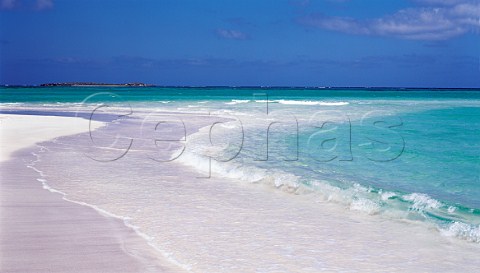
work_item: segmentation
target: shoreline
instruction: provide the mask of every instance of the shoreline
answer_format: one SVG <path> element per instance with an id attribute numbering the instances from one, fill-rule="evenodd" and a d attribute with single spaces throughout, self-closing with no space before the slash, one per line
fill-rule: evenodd
<path id="1" fill-rule="evenodd" d="M 156 255 L 172 266 L 177 260 L 179 265 L 201 272 L 248 272 L 253 269 L 278 267 L 291 272 L 316 272 L 327 269 L 350 270 L 354 268 L 368 272 L 391 271 L 403 271 L 417 269 L 447 271 L 458 269 L 469 273 L 478 263 L 476 256 L 478 246 L 433 234 L 423 226 L 379 217 L 368 216 L 344 209 L 336 204 L 320 202 L 312 195 L 299 198 L 295 195 L 286 194 L 271 187 L 239 183 L 233 179 L 212 176 L 209 180 L 190 180 L 200 178 L 198 170 L 177 163 L 166 168 L 155 168 L 155 173 L 150 173 L 144 157 L 140 151 L 145 148 L 141 145 L 134 147 L 135 151 L 119 161 L 112 162 L 108 166 L 89 161 L 83 162 L 74 157 L 79 152 L 71 149 L 70 157 L 63 149 L 64 145 L 81 142 L 80 136 L 69 136 L 58 141 L 46 143 L 46 149 L 53 149 L 46 154 L 41 169 L 56 175 L 48 178 L 54 188 L 67 193 L 74 203 L 94 208 L 97 217 L 104 211 L 125 229 L 126 224 L 135 241 L 144 247 L 136 248 L 138 254 L 145 254 L 145 244 L 157 249 Z M 207 117 L 191 116 L 186 121 L 188 135 L 197 130 Z M 62 179 L 72 171 L 81 183 L 63 186 Z M 127 123 L 114 125 L 109 130 L 120 133 L 128 131 L 135 124 Z M 137 183 L 131 184 L 130 177 L 137 166 L 146 173 L 135 171 Z M 90 171 L 70 170 L 68 166 L 78 166 L 77 162 Z M 19 160 L 27 157 L 29 150 L 25 150 L 16 156 Z M 114 198 L 103 201 L 97 197 L 106 192 L 105 198 Z M 154 186 L 152 178 L 162 178 Z M 218 271 L 220 264 L 226 271 Z M 57 171 L 56 166 L 67 166 Z M 112 170 L 116 170 L 114 175 L 108 175 Z M 107 174 L 103 178 L 97 174 Z M 262 255 L 255 253 L 261 249 Z M 295 257 L 298 262 L 291 263 Z M 179 117 L 177 112 L 172 117 Z M 111 228 L 104 231 L 112 232 Z M 114 270 L 108 267 L 104 270 Z"/>
<path id="2" fill-rule="evenodd" d="M 63 136 L 87 132 L 89 127 L 89 121 L 85 119 L 60 116 L 28 115 L 6 114 L 1 113 L 0 116 L 0 126 L 2 130 L 0 135 L 0 139 L 2 148 L 0 151 L 0 162 L 4 162 L 10 159 L 12 154 L 18 150 L 32 146 L 37 143 L 50 140 Z M 104 125 L 105 123 L 91 120 L 91 129 L 94 130 Z"/>
<path id="3" fill-rule="evenodd" d="M 117 272 L 121 271 L 134 272 L 177 272 L 170 262 L 163 261 L 161 256 L 138 232 L 134 227 L 130 226 L 120 217 L 102 211 L 90 205 L 70 200 L 61 192 L 52 189 L 38 176 L 39 172 L 34 167 L 26 168 L 25 161 L 34 156 L 34 145 L 46 141 L 51 141 L 58 137 L 79 134 L 88 130 L 88 120 L 80 118 L 49 116 L 11 115 L 1 114 L 0 118 L 2 131 L 1 136 L 2 148 L 0 156 L 1 185 L 1 226 L 0 233 L 1 251 L 0 268 L 2 272 L 97 272 Z M 104 122 L 92 121 L 92 130 L 104 126 Z"/>

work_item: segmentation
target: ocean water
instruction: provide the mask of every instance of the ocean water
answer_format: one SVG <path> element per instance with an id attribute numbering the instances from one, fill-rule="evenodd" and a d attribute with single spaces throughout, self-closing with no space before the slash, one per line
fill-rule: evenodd
<path id="1" fill-rule="evenodd" d="M 65 194 L 67 199 L 83 203 L 122 218 L 144 236 L 166 257 L 186 269 L 203 272 L 255 271 L 260 272 L 316 272 L 321 269 L 332 269 L 343 261 L 329 252 L 315 252 L 309 245 L 325 244 L 325 240 L 341 240 L 352 228 L 370 242 L 383 240 L 379 233 L 390 230 L 386 238 L 408 238 L 405 231 L 421 234 L 424 241 L 395 245 L 413 251 L 443 241 L 448 242 L 429 252 L 432 256 L 450 254 L 449 262 L 456 255 L 474 258 L 480 238 L 480 90 L 457 90 L 250 88 L 152 88 L 0 88 L 1 112 L 9 113 L 77 115 L 106 121 L 109 125 L 90 134 L 61 138 L 42 144 L 29 166 L 38 170 L 45 187 Z M 340 248 L 358 259 L 369 259 L 358 254 L 362 242 L 349 241 Z M 326 218 L 338 227 L 338 231 L 318 232 Z M 331 217 L 333 212 L 337 216 L 345 214 L 349 228 Z M 446 247 L 453 242 L 462 246 L 465 252 L 453 252 Z M 256 250 L 271 255 L 260 260 L 253 254 Z M 373 223 L 359 227 L 352 219 Z M 293 257 L 306 259 L 295 263 L 288 262 Z M 407 253 L 392 252 L 400 260 Z M 325 264 L 326 260 L 336 261 L 335 265 Z M 432 268 L 439 262 L 431 258 Z"/>

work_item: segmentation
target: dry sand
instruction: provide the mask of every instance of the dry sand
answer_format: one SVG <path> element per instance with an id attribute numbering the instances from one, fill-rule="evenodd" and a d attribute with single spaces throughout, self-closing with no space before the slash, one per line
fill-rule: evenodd
<path id="1" fill-rule="evenodd" d="M 24 160 L 31 156 L 30 149 L 22 149 L 43 141 L 66 135 L 75 134 L 88 131 L 89 121 L 84 119 L 65 117 L 19 115 L 0 115 L 1 140 L 0 167 L 0 272 L 170 272 L 178 270 L 169 263 L 159 258 L 159 254 L 131 229 L 125 226 L 121 220 L 102 216 L 92 208 L 65 201 L 62 195 L 45 190 L 37 179 L 39 174 L 25 166 Z M 92 129 L 102 126 L 102 122 L 92 122 Z"/>
<path id="2" fill-rule="evenodd" d="M 71 135 L 89 131 L 89 120 L 78 118 L 51 116 L 17 115 L 8 115 L 2 114 L 0 117 L 0 162 L 8 160 L 13 152 L 22 148 L 28 147 L 40 142 L 55 138 L 60 136 Z M 92 121 L 91 126 L 92 130 L 102 126 L 102 122 Z"/>

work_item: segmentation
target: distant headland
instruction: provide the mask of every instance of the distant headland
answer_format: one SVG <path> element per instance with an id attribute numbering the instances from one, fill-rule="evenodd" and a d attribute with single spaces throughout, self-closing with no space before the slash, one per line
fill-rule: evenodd
<path id="1" fill-rule="evenodd" d="M 56 86 L 73 87 L 141 87 L 154 86 L 149 84 L 134 82 L 136 83 L 125 83 L 121 84 L 115 83 L 105 83 L 85 82 L 67 82 L 65 83 L 46 83 L 39 85 L 42 87 L 52 87 Z"/>

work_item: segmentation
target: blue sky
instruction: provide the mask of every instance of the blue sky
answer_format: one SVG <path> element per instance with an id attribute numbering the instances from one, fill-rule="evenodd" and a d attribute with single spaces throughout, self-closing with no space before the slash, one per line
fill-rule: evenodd
<path id="1" fill-rule="evenodd" d="M 0 0 L 0 84 L 38 84 L 46 82 L 83 81 L 114 82 L 143 82 L 161 85 L 197 85 L 328 86 L 459 87 L 480 87 L 480 4 L 478 0 L 246 0 L 201 1 L 167 0 L 150 1 L 116 0 Z"/>

